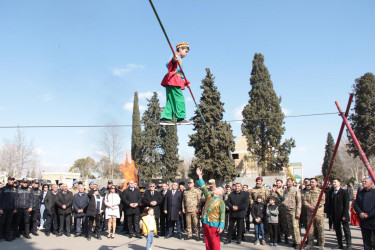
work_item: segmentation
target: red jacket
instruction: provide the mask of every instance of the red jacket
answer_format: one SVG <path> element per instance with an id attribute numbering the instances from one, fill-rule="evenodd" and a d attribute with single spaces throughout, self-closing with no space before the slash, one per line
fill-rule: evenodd
<path id="1" fill-rule="evenodd" d="M 181 87 L 182 90 L 184 90 L 186 85 L 190 84 L 190 81 L 186 81 L 182 79 L 182 73 L 177 70 L 178 68 L 178 64 L 173 62 L 173 60 L 170 60 L 168 64 L 168 72 L 164 77 L 161 83 L 162 86 L 172 86 Z"/>

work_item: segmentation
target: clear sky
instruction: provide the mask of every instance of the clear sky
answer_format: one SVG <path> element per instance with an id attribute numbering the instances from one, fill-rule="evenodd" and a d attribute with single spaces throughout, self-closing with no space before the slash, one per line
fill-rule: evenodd
<path id="1" fill-rule="evenodd" d="M 133 91 L 139 91 L 141 109 L 145 107 L 153 91 L 160 93 L 161 105 L 165 103 L 164 89 L 159 85 L 166 71 L 165 64 L 171 53 L 157 21 L 147 0 L 80 0 L 49 1 L 9 0 L 0 2 L 0 125 L 91 125 L 106 124 L 113 121 L 118 124 L 131 124 Z M 191 51 L 183 63 L 185 72 L 197 101 L 201 93 L 200 84 L 205 75 L 205 68 L 210 68 L 224 103 L 226 120 L 241 119 L 242 107 L 248 102 L 249 80 L 254 53 L 263 53 L 277 95 L 282 97 L 282 106 L 286 115 L 336 112 L 335 99 L 345 108 L 354 80 L 367 72 L 374 72 L 375 64 L 374 1 L 349 1 L 345 0 L 327 1 L 278 1 L 274 0 L 196 1 L 154 0 L 155 6 L 173 45 L 183 41 L 190 42 Z M 42 166 L 44 170 L 65 171 L 79 158 L 90 156 L 97 157 L 100 128 L 39 128 L 35 129 L 24 129 L 26 136 L 34 142 Z M 336 139 L 341 122 L 340 117 L 332 115 L 300 118 L 286 118 L 285 123 L 286 130 L 285 137 L 294 137 L 297 146 L 291 153 L 291 162 L 302 162 L 305 168 L 305 176 L 320 174 L 327 134 L 331 132 Z M 187 145 L 193 126 L 179 127 L 179 150 L 182 157 L 191 158 L 195 152 Z M 125 150 L 130 151 L 131 127 L 122 129 Z M 195 108 L 188 91 L 185 91 L 188 119 L 192 116 Z M 0 138 L 11 138 L 16 134 L 16 129 L 0 129 Z M 235 137 L 241 135 L 240 123 L 231 123 Z"/>

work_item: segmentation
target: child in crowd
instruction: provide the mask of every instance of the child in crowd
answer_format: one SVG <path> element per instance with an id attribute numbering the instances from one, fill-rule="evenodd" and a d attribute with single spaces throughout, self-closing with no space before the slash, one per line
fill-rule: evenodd
<path id="1" fill-rule="evenodd" d="M 266 209 L 266 214 L 268 222 L 268 226 L 270 238 L 270 246 L 277 246 L 278 230 L 278 219 L 279 209 L 277 205 L 274 203 L 276 202 L 274 197 L 270 197 L 269 200 L 269 202 Z"/>
<path id="2" fill-rule="evenodd" d="M 252 209 L 252 217 L 254 221 L 255 232 L 256 242 L 255 240 L 255 245 L 259 245 L 259 235 L 260 233 L 262 237 L 261 244 L 263 245 L 265 244 L 264 227 L 263 222 L 265 214 L 265 206 L 263 202 L 263 198 L 260 194 L 259 196 L 258 194 L 256 202 L 253 204 Z"/>
<path id="3" fill-rule="evenodd" d="M 154 215 L 154 211 L 153 208 L 149 207 L 146 207 L 142 215 L 141 214 L 142 220 L 142 232 L 145 237 L 147 237 L 146 248 L 146 250 L 150 250 L 152 245 L 154 236 L 157 235 L 157 230 L 156 223 Z"/>
<path id="4" fill-rule="evenodd" d="M 190 82 L 186 81 L 179 66 L 177 62 L 179 63 L 182 68 L 182 58 L 186 57 L 189 51 L 189 44 L 186 42 L 181 42 L 176 47 L 176 51 L 177 51 L 167 65 L 168 73 L 164 77 L 162 81 L 161 85 L 165 87 L 166 91 L 166 104 L 162 112 L 160 119 L 160 125 L 176 125 L 171 121 L 175 118 L 178 124 L 189 124 L 189 122 L 185 120 L 186 116 L 185 103 L 184 95 L 182 94 L 182 90 L 184 90 L 185 86 L 189 86 Z"/>

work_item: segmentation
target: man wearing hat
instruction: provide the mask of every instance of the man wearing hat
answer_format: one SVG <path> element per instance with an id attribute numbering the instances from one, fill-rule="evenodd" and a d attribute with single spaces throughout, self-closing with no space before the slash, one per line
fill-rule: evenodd
<path id="1" fill-rule="evenodd" d="M 78 184 L 79 185 L 77 180 L 74 180 L 73 183 L 72 189 L 71 187 L 69 191 L 71 191 L 73 194 L 73 196 L 79 192 L 78 188 Z"/>
<path id="2" fill-rule="evenodd" d="M 24 177 L 21 181 L 21 186 L 17 189 L 16 200 L 16 211 L 17 209 L 16 217 L 16 221 L 15 236 L 19 237 L 20 229 L 21 226 L 24 225 L 24 237 L 27 239 L 31 239 L 30 235 L 30 212 L 32 211 L 33 205 L 33 196 L 30 188 L 29 187 L 29 181 L 25 178 Z M 23 220 L 23 225 L 22 223 Z"/>
<path id="3" fill-rule="evenodd" d="M 310 191 L 311 187 L 310 183 L 310 179 L 309 178 L 305 178 L 304 181 L 304 188 L 301 192 L 302 205 L 301 214 L 300 223 L 300 227 L 304 227 L 306 230 L 308 225 L 307 216 L 307 207 L 303 205 L 303 202 L 306 198 L 307 193 Z"/>
<path id="4" fill-rule="evenodd" d="M 183 212 L 186 216 L 186 223 L 188 234 L 187 238 L 184 238 L 187 240 L 192 239 L 193 232 L 192 228 L 192 224 L 193 224 L 195 235 L 196 233 L 196 238 L 197 242 L 200 239 L 199 234 L 198 219 L 198 215 L 201 204 L 200 202 L 201 200 L 201 191 L 197 188 L 194 187 L 194 180 L 189 178 L 188 183 L 188 189 L 183 192 Z"/>
<path id="5" fill-rule="evenodd" d="M 167 63 L 168 73 L 164 77 L 161 84 L 166 90 L 166 94 L 167 98 L 166 103 L 160 118 L 160 125 L 175 125 L 172 121 L 173 117 L 177 119 L 177 123 L 182 124 L 188 124 L 189 122 L 185 120 L 186 116 L 185 103 L 184 96 L 181 91 L 185 89 L 185 86 L 189 86 L 190 82 L 185 79 L 179 66 L 179 64 L 182 68 L 182 58 L 186 57 L 189 51 L 189 44 L 186 42 L 182 42 L 177 45 L 176 48 L 177 51 L 171 60 Z"/>
<path id="6" fill-rule="evenodd" d="M 216 184 L 215 179 L 210 179 L 208 182 L 208 187 L 209 191 L 213 191 L 216 187 Z"/>
<path id="7" fill-rule="evenodd" d="M 257 199 L 258 195 L 260 195 L 263 197 L 265 205 L 266 203 L 267 205 L 268 198 L 270 193 L 268 188 L 266 188 L 263 184 L 263 178 L 260 176 L 256 178 L 256 186 L 251 190 L 250 197 L 250 204 L 252 205 Z M 268 232 L 268 221 L 266 220 L 264 220 L 264 228 L 266 241 L 268 241 L 269 237 Z"/>
<path id="8" fill-rule="evenodd" d="M 42 199 L 42 193 L 40 189 L 39 188 L 39 182 L 36 178 L 35 180 L 33 180 L 31 192 L 32 192 L 33 200 L 33 208 L 31 212 L 31 222 L 32 220 L 31 233 L 36 236 L 38 236 L 39 235 L 37 231 L 40 220 L 40 210 Z"/>
<path id="9" fill-rule="evenodd" d="M 0 214 L 2 218 L 0 221 L 0 235 L 5 235 L 5 239 L 8 241 L 12 241 L 13 239 L 13 235 L 14 229 L 12 225 L 13 225 L 15 219 L 16 205 L 16 189 L 14 185 L 15 178 L 11 177 L 8 177 L 8 183 L 1 189 L 0 190 Z M 2 230 L 4 229 L 6 230 L 3 234 Z"/>

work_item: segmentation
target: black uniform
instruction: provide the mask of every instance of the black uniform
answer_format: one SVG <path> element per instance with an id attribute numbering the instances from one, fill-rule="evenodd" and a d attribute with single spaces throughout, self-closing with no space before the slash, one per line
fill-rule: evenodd
<path id="1" fill-rule="evenodd" d="M 30 229 L 30 213 L 29 209 L 34 207 L 33 206 L 33 195 L 31 191 L 31 188 L 27 187 L 20 186 L 17 190 L 16 197 L 16 211 L 17 209 L 16 217 L 15 236 L 16 234 L 17 238 L 22 230 L 22 225 L 24 225 L 24 234 L 27 239 L 29 237 Z"/>
<path id="2" fill-rule="evenodd" d="M 37 233 L 37 228 L 39 224 L 40 220 L 40 212 L 41 202 L 43 198 L 42 193 L 42 191 L 37 188 L 32 188 L 31 193 L 32 191 L 33 199 L 33 208 L 31 212 L 31 218 L 32 222 L 31 227 L 31 233 L 35 235 L 39 235 Z"/>
<path id="3" fill-rule="evenodd" d="M 9 241 L 13 239 L 14 226 L 16 203 L 16 188 L 12 185 L 8 184 L 1 189 L 0 190 L 0 208 L 3 212 L 2 217 L 0 224 L 0 236 L 1 234 L 5 235 L 5 239 Z M 4 228 L 5 232 L 3 233 L 2 231 Z"/>

